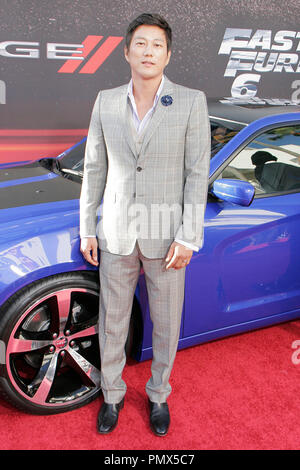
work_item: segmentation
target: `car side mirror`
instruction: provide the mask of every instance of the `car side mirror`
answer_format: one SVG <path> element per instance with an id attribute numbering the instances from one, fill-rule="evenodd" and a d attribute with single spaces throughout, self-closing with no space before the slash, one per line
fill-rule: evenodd
<path id="1" fill-rule="evenodd" d="M 253 200 L 255 193 L 255 189 L 250 182 L 233 179 L 229 179 L 225 178 L 216 180 L 215 180 L 210 191 L 214 195 L 222 200 L 243 206 L 249 206 Z"/>

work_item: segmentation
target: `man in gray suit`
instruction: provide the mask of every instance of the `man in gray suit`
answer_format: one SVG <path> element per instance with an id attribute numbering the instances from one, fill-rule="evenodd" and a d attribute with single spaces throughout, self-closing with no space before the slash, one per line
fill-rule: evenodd
<path id="1" fill-rule="evenodd" d="M 119 413 L 124 404 L 126 385 L 122 378 L 122 372 L 126 361 L 125 350 L 134 294 L 142 265 L 144 270 L 153 325 L 152 345 L 153 349 L 152 374 L 145 387 L 149 402 L 151 430 L 158 436 L 164 436 L 168 431 L 170 420 L 167 398 L 171 391 L 169 378 L 177 350 L 184 296 L 185 271 L 194 251 L 198 251 L 203 243 L 204 210 L 206 205 L 210 152 L 210 130 L 205 93 L 172 83 L 163 73 L 170 59 L 172 34 L 169 24 L 159 15 L 143 14 L 131 22 L 126 33 L 125 57 L 131 68 L 131 83 L 116 88 L 99 92 L 93 108 L 86 146 L 84 173 L 80 203 L 80 223 L 81 251 L 88 262 L 98 266 L 97 250 L 99 245 L 100 251 L 99 272 L 100 276 L 99 338 L 101 361 L 101 384 L 104 400 L 99 413 L 97 426 L 100 433 L 109 433 L 116 427 Z"/>

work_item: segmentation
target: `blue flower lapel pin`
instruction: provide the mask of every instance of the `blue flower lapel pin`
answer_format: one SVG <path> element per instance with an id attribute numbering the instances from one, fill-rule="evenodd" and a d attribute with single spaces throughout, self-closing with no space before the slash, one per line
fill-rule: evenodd
<path id="1" fill-rule="evenodd" d="M 164 95 L 163 97 L 162 95 L 161 101 L 162 105 L 166 106 L 170 106 L 173 102 L 173 98 L 172 97 L 168 95 Z"/>

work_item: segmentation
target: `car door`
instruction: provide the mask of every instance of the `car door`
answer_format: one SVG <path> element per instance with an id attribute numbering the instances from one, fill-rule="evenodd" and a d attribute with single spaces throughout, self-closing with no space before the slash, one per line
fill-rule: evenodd
<path id="1" fill-rule="evenodd" d="M 205 219 L 205 240 L 203 248 L 193 256 L 192 262 L 186 272 L 185 312 L 183 334 L 185 338 L 210 332 L 211 339 L 223 335 L 228 331 L 238 331 L 298 316 L 300 307 L 300 132 L 300 121 L 295 117 L 284 123 L 277 118 L 278 122 L 258 130 L 225 159 L 220 164 L 213 178 L 228 178 L 249 181 L 255 188 L 255 198 L 249 207 L 244 207 L 209 196 Z"/>

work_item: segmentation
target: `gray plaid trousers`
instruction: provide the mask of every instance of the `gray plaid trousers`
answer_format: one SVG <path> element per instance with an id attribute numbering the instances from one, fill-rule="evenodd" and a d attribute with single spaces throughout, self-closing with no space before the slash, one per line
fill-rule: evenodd
<path id="1" fill-rule="evenodd" d="M 153 332 L 152 336 L 153 356 L 151 370 L 152 374 L 146 385 L 146 393 L 152 402 L 165 402 L 171 391 L 169 379 L 177 349 L 180 330 L 181 318 L 184 298 L 185 268 L 177 270 L 173 269 L 165 270 L 166 263 L 163 258 L 151 259 L 142 255 L 137 241 L 133 251 L 130 255 L 118 255 L 107 252 L 101 250 L 99 267 L 100 281 L 99 329 L 99 337 L 101 361 L 101 384 L 105 403 L 119 403 L 128 389 L 121 375 L 126 362 L 125 347 L 129 326 L 134 294 L 139 277 L 142 264 L 144 270 L 149 302 L 151 319 L 153 323 Z"/>

